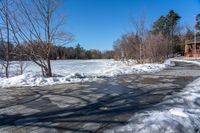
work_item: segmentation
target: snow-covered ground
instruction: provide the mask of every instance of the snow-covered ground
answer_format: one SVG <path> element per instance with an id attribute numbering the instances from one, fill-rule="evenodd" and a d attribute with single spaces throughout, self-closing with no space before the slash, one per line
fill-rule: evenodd
<path id="1" fill-rule="evenodd" d="M 155 108 L 149 110 L 136 113 L 129 121 L 128 125 L 105 131 L 111 133 L 169 133 L 189 133 L 200 132 L 200 77 L 185 87 L 182 92 L 176 94 L 171 97 L 167 97 L 160 103 L 154 106 Z M 30 62 L 26 62 L 29 66 L 26 70 L 24 74 L 16 76 L 17 66 L 15 62 L 11 67 L 12 72 L 11 73 L 12 77 L 8 79 L 4 78 L 0 78 L 0 86 L 4 87 L 13 86 L 18 86 L 29 85 L 33 86 L 38 85 L 48 85 L 60 83 L 66 83 L 88 81 L 92 81 L 102 77 L 110 77 L 119 75 L 124 74 L 137 73 L 150 72 L 154 72 L 159 71 L 165 68 L 173 65 L 173 63 L 169 60 L 162 64 L 147 64 L 130 66 L 126 65 L 121 62 L 112 60 L 67 60 L 63 61 L 52 61 L 53 73 L 60 76 L 55 77 L 51 78 L 45 78 L 41 76 L 39 67 Z M 178 61 L 192 63 L 200 65 L 199 61 L 180 60 L 172 59 Z"/>
<path id="2" fill-rule="evenodd" d="M 127 125 L 110 130 L 106 131 L 108 133 L 199 133 L 200 131 L 200 78 L 198 78 L 198 79 L 188 85 L 184 88 L 182 92 L 177 94 L 172 97 L 166 97 L 161 103 L 156 105 L 154 109 L 137 113 L 132 117 Z M 200 65 L 200 61 L 179 60 L 175 60 L 178 61 L 192 63 L 199 65 Z"/>
<path id="3" fill-rule="evenodd" d="M 192 63 L 200 66 L 200 59 L 196 60 L 184 59 L 169 59 L 172 61 L 181 62 Z"/>
<path id="4" fill-rule="evenodd" d="M 93 81 L 100 78 L 105 77 L 110 77 L 125 74 L 151 72 L 155 72 L 163 70 L 165 68 L 173 65 L 174 64 L 169 61 L 167 61 L 163 64 L 152 64 L 132 65 L 130 66 L 123 63 L 119 61 L 109 60 L 59 60 L 57 61 L 52 61 L 52 66 L 53 74 L 57 76 L 55 76 L 51 78 L 46 78 L 42 77 L 40 68 L 32 62 L 29 61 L 24 63 L 27 68 L 26 67 L 24 74 L 20 75 L 18 74 L 19 72 L 19 64 L 16 62 L 12 62 L 12 64 L 10 67 L 10 74 L 9 72 L 10 78 L 7 78 L 9 79 L 4 78 L 4 73 L 2 69 L 0 69 L 0 87 L 22 86 L 35 86 L 48 85 L 64 83 L 80 82 L 89 81 Z"/>

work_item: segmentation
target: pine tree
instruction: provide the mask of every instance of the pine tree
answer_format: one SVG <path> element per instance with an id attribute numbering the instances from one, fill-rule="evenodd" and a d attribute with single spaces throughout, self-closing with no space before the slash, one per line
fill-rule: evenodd
<path id="1" fill-rule="evenodd" d="M 180 20 L 181 17 L 176 13 L 172 10 L 167 14 L 166 19 L 166 27 L 168 28 L 166 28 L 168 31 L 168 36 L 171 38 L 169 39 L 173 39 L 175 33 L 175 29 L 177 25 L 179 20 Z"/>
<path id="2" fill-rule="evenodd" d="M 196 25 L 195 26 L 197 34 L 196 32 L 197 41 L 198 40 L 200 40 L 200 14 L 198 14 L 195 19 L 196 19 Z"/>
<path id="3" fill-rule="evenodd" d="M 200 15 L 199 13 L 196 17 L 196 29 L 199 30 L 200 30 Z"/>
<path id="4" fill-rule="evenodd" d="M 166 33 L 166 17 L 165 16 L 161 16 L 158 20 L 154 22 L 153 27 L 152 33 L 155 34 L 162 33 L 164 36 Z"/>
<path id="5" fill-rule="evenodd" d="M 175 12 L 172 10 L 165 16 L 161 16 L 158 20 L 154 22 L 153 27 L 152 33 L 155 34 L 157 34 L 162 33 L 166 38 L 170 40 L 170 43 L 169 43 L 167 51 L 168 51 L 168 56 L 172 54 L 172 53 L 176 53 L 178 51 L 174 49 L 178 46 L 178 44 L 177 40 L 180 40 L 178 39 L 177 38 L 177 31 L 178 21 L 179 21 L 181 17 Z"/>
<path id="6" fill-rule="evenodd" d="M 80 59 L 81 48 L 80 44 L 77 44 L 75 48 L 75 51 L 76 59 Z"/>

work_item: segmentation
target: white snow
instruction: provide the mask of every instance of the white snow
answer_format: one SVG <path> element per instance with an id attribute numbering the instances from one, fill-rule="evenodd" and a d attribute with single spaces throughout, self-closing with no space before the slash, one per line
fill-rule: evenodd
<path id="1" fill-rule="evenodd" d="M 171 59 L 167 61 L 172 61 L 181 62 L 192 63 L 200 66 L 200 60 L 196 61 L 198 60 L 194 60 L 180 59 Z"/>
<path id="2" fill-rule="evenodd" d="M 164 64 L 145 64 L 139 65 L 129 66 L 119 61 L 109 60 L 65 60 L 61 61 L 52 61 L 53 73 L 58 76 L 50 78 L 45 78 L 41 76 L 40 68 L 31 62 L 26 62 L 29 66 L 23 75 L 17 75 L 16 71 L 18 68 L 16 63 L 13 63 L 11 67 L 11 73 L 12 77 L 8 78 L 0 78 L 0 87 L 21 86 L 32 86 L 49 85 L 63 83 L 79 82 L 88 81 L 92 81 L 98 79 L 102 77 L 110 77 L 119 75 L 124 74 L 139 73 L 148 72 L 156 72 L 162 70 L 167 67 L 173 66 L 174 65 L 171 60 L 167 60 Z M 148 133 L 152 132 L 161 133 L 167 132 L 172 133 L 187 133 L 200 132 L 200 78 L 185 87 L 183 91 L 177 94 L 172 97 L 166 97 L 161 103 L 156 105 L 154 109 L 141 112 L 134 115 L 129 121 L 128 125 L 105 131 L 111 133 Z M 200 66 L 200 62 L 195 61 L 179 60 L 175 61 L 182 61 L 192 63 L 194 63 Z M 0 75 L 3 76 L 3 72 L 1 70 Z"/>
<path id="3" fill-rule="evenodd" d="M 156 105 L 154 109 L 141 112 L 140 112 L 136 114 L 129 120 L 129 124 L 128 124 L 124 126 L 109 130 L 105 131 L 108 133 L 189 133 L 200 132 L 200 77 L 193 82 L 186 86 L 183 90 L 183 91 L 177 94 L 172 97 L 166 97 L 161 103 Z M 178 60 L 181 61 L 193 63 L 200 65 L 200 62 L 196 61 Z"/>
<path id="4" fill-rule="evenodd" d="M 167 61 L 163 64 L 149 64 L 131 65 L 131 66 L 121 62 L 122 61 L 106 60 L 59 60 L 57 61 L 52 61 L 52 68 L 54 76 L 55 77 L 49 78 L 45 78 L 41 75 L 41 71 L 39 67 L 32 62 L 28 61 L 23 63 L 26 65 L 24 66 L 28 66 L 25 70 L 24 74 L 20 75 L 19 74 L 19 64 L 16 62 L 12 62 L 11 66 L 10 67 L 10 78 L 4 78 L 4 74 L 3 69 L 0 69 L 0 87 L 22 86 L 35 86 L 50 85 L 64 83 L 80 82 L 89 81 L 93 81 L 100 78 L 105 77 L 110 77 L 124 74 L 141 73 L 146 73 L 157 72 L 162 70 L 167 67 L 172 66 L 174 65 L 171 61 Z"/>

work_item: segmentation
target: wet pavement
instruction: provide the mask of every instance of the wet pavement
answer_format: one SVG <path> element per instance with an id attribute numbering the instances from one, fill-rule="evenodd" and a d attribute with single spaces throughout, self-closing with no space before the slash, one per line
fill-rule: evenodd
<path id="1" fill-rule="evenodd" d="M 127 124 L 127 122 L 132 115 L 137 112 L 152 109 L 157 104 L 161 102 L 167 96 L 169 97 L 176 93 L 178 93 L 188 84 L 200 76 L 200 67 L 192 64 L 178 62 L 175 67 L 171 67 L 160 72 L 152 74 L 136 74 L 119 76 L 114 78 L 107 78 L 93 82 L 69 84 L 64 84 L 40 87 L 34 87 L 0 88 L 0 132 L 11 133 L 25 133 L 29 132 L 34 133 L 55 133 L 59 132 L 64 133 L 90 133 L 103 132 L 104 130 Z"/>

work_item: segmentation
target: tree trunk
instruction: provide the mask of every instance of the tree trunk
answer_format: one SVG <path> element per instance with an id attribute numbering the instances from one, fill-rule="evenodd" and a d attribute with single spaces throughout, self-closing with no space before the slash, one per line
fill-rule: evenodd
<path id="1" fill-rule="evenodd" d="M 9 62 L 7 60 L 5 68 L 6 79 L 7 78 L 9 77 Z"/>
<path id="2" fill-rule="evenodd" d="M 9 69 L 8 71 L 9 67 L 9 63 L 10 57 L 9 58 L 10 54 L 9 52 L 10 52 L 9 48 L 11 47 L 9 47 L 10 43 L 9 45 L 10 41 L 9 38 L 10 40 L 9 36 L 10 37 L 9 27 L 9 23 L 8 18 L 9 20 L 8 15 L 8 3 L 7 2 L 9 1 L 6 0 L 6 15 L 5 13 L 6 24 L 7 38 L 7 45 L 6 49 L 7 47 L 6 52 L 6 69 L 5 67 L 6 71 L 5 69 L 6 73 L 6 77 L 8 78 L 9 76 L 8 72 L 9 74 Z"/>
<path id="3" fill-rule="evenodd" d="M 51 11 L 50 4 L 48 1 L 47 6 L 47 16 L 46 20 L 47 24 L 46 23 L 47 35 L 47 43 L 48 47 L 47 58 L 47 68 L 48 66 L 47 71 L 47 77 L 52 77 L 51 64 L 50 57 L 51 59 L 50 55 L 51 57 L 50 53 L 51 55 L 51 38 L 50 27 L 51 15 Z"/>
<path id="4" fill-rule="evenodd" d="M 47 70 L 46 75 L 48 77 L 52 77 L 51 64 L 50 58 L 48 56 L 47 61 L 47 68 L 48 66 Z"/>

